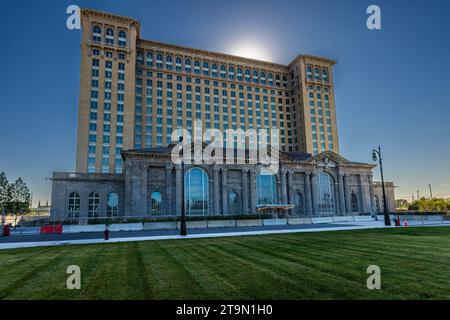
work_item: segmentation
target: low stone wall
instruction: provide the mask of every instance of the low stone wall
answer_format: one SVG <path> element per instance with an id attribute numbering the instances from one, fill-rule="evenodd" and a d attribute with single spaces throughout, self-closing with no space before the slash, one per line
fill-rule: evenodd
<path id="1" fill-rule="evenodd" d="M 92 232 L 102 232 L 105 230 L 106 226 L 105 224 L 98 224 L 96 225 L 63 225 L 63 233 L 73 233 Z"/>
<path id="2" fill-rule="evenodd" d="M 187 229 L 194 229 L 207 228 L 207 221 L 186 221 L 186 225 Z M 181 226 L 181 222 L 177 222 L 177 227 L 179 230 Z"/>
<path id="3" fill-rule="evenodd" d="M 143 229 L 143 224 L 141 223 L 127 223 L 123 224 L 112 224 L 108 226 L 109 231 L 142 231 Z"/>
<path id="4" fill-rule="evenodd" d="M 333 217 L 313 217 L 312 219 L 311 217 L 312 224 L 330 223 L 333 223 Z"/>
<path id="5" fill-rule="evenodd" d="M 370 216 L 335 216 L 333 217 L 297 217 L 285 219 L 260 219 L 230 220 L 186 221 L 187 229 L 213 228 L 246 227 L 263 226 L 286 225 L 323 224 L 324 223 L 355 222 L 359 222 L 374 221 L 375 218 Z M 131 231 L 154 230 L 171 230 L 180 229 L 180 222 L 148 222 L 144 223 L 134 223 L 112 224 L 107 227 L 111 231 Z M 450 224 L 450 221 L 439 215 L 399 215 L 403 226 L 407 219 L 409 225 L 422 225 L 445 224 Z M 106 224 L 99 224 L 95 225 L 63 225 L 63 233 L 101 232 L 105 230 Z M 36 228 L 22 228 L 22 233 L 34 233 Z M 377 215 L 378 221 L 384 221 L 384 215 Z M 390 215 L 391 222 L 398 215 Z M 20 230 L 14 232 L 14 234 L 19 234 Z"/>
<path id="6" fill-rule="evenodd" d="M 371 216 L 355 216 L 353 217 L 355 222 L 361 222 L 374 221 L 374 218 Z"/>
<path id="7" fill-rule="evenodd" d="M 257 219 L 253 220 L 236 220 L 236 226 L 239 227 L 259 226 L 263 226 L 263 220 L 260 220 Z"/>
<path id="8" fill-rule="evenodd" d="M 288 218 L 288 224 L 291 225 L 297 225 L 308 224 L 312 224 L 311 218 Z"/>
<path id="9" fill-rule="evenodd" d="M 279 225 L 287 225 L 287 219 L 263 219 L 262 221 L 264 226 Z"/>
<path id="10" fill-rule="evenodd" d="M 144 223 L 143 226 L 143 230 L 165 230 L 176 229 L 177 227 L 177 226 L 176 222 L 153 222 L 151 223 Z"/>
<path id="11" fill-rule="evenodd" d="M 230 227 L 236 227 L 236 220 L 209 220 L 211 221 L 207 221 L 207 227 L 209 228 L 213 228 Z"/>
<path id="12" fill-rule="evenodd" d="M 354 217 L 352 216 L 336 216 L 334 217 L 333 218 L 333 222 L 352 222 L 354 221 Z"/>

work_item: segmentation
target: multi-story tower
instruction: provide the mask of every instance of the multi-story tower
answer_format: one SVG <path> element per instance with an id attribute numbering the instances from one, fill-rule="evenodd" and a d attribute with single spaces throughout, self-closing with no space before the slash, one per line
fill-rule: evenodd
<path id="1" fill-rule="evenodd" d="M 122 167 L 121 150 L 133 148 L 134 130 L 134 117 L 136 58 L 136 41 L 139 37 L 140 26 L 138 21 L 131 19 L 90 10 L 82 10 L 81 22 L 82 28 L 80 90 L 78 122 L 76 171 L 81 172 L 88 172 L 121 173 Z"/>
<path id="2" fill-rule="evenodd" d="M 171 132 L 180 127 L 191 130 L 196 119 L 200 119 L 204 130 L 210 128 L 224 131 L 228 129 L 279 129 L 279 142 L 282 152 L 303 152 L 315 154 L 328 150 L 339 153 L 332 72 L 333 60 L 301 54 L 288 65 L 279 64 L 145 40 L 140 37 L 140 23 L 132 19 L 91 10 L 82 10 L 82 53 L 77 152 L 77 172 L 122 173 L 121 150 L 164 146 L 171 143 Z"/>

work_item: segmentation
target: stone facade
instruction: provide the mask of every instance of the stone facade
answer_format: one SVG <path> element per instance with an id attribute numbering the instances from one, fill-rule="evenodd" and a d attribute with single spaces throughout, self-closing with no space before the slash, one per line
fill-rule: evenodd
<path id="1" fill-rule="evenodd" d="M 381 182 L 373 182 L 373 212 L 378 213 L 382 213 L 384 209 L 383 208 L 383 199 L 382 186 Z M 385 182 L 385 188 L 387 208 L 388 212 L 395 212 L 396 210 L 394 187 L 394 182 Z"/>
<path id="2" fill-rule="evenodd" d="M 79 205 L 76 210 L 79 218 L 92 216 L 89 198 L 92 193 L 97 193 L 99 197 L 99 205 L 97 217 L 108 217 L 107 203 L 109 194 L 114 193 L 118 196 L 117 215 L 130 217 L 173 216 L 181 216 L 183 171 L 187 172 L 192 168 L 200 168 L 207 174 L 207 196 L 206 215 L 255 214 L 262 209 L 271 209 L 258 203 L 257 177 L 263 166 L 246 164 L 199 165 L 185 164 L 184 168 L 171 162 L 171 147 L 149 149 L 133 150 L 122 152 L 125 170 L 124 174 L 81 174 L 53 173 L 52 216 L 59 219 L 71 218 L 69 199 L 70 193 L 77 192 L 80 197 Z M 330 151 L 314 156 L 296 153 L 280 153 L 280 168 L 275 176 L 277 200 L 273 205 L 283 206 L 292 205 L 282 212 L 282 216 L 318 216 L 371 214 L 376 212 L 375 196 L 379 196 L 379 184 L 372 182 L 372 171 L 374 165 L 349 161 Z M 324 209 L 323 197 L 319 180 L 323 178 L 322 172 L 331 178 L 331 205 L 332 209 Z M 152 197 L 153 193 L 159 193 L 161 200 L 157 213 L 152 212 Z M 389 203 L 393 201 L 393 185 L 387 182 Z M 236 196 L 238 202 L 230 203 L 231 192 Z M 394 210 L 390 204 L 389 209 Z"/>
<path id="3" fill-rule="evenodd" d="M 121 150 L 162 147 L 171 143 L 171 131 L 181 127 L 192 131 L 195 121 L 200 119 L 204 129 L 213 128 L 224 131 L 229 128 L 246 130 L 252 128 L 280 129 L 278 135 L 280 150 L 288 152 L 302 152 L 316 154 L 329 150 L 339 154 L 339 144 L 335 102 L 333 70 L 336 60 L 304 54 L 297 55 L 289 64 L 281 64 L 158 42 L 142 38 L 140 33 L 141 23 L 135 19 L 87 9 L 81 11 L 82 38 L 81 43 L 80 93 L 78 117 L 76 172 L 105 173 L 123 173 Z"/>

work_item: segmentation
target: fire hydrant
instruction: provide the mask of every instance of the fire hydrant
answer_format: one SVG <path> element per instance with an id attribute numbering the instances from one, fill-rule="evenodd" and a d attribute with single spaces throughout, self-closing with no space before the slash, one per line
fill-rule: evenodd
<path id="1" fill-rule="evenodd" d="M 10 226 L 7 224 L 6 223 L 3 227 L 3 236 L 10 236 Z"/>
<path id="2" fill-rule="evenodd" d="M 104 233 L 104 240 L 109 240 L 109 237 L 110 231 L 108 230 L 108 226 L 106 226 Z"/>

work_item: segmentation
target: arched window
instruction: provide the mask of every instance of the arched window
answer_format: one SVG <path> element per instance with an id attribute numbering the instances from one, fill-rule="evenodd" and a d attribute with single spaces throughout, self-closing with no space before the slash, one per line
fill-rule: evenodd
<path id="1" fill-rule="evenodd" d="M 328 81 L 328 73 L 326 69 L 323 69 L 322 72 L 322 80 L 324 81 Z"/>
<path id="2" fill-rule="evenodd" d="M 93 27 L 93 41 L 97 42 L 101 42 L 101 37 L 102 37 L 101 33 L 102 31 L 100 27 L 96 25 L 96 26 Z"/>
<path id="3" fill-rule="evenodd" d="M 160 215 L 161 213 L 161 208 L 162 200 L 161 193 L 159 192 L 153 192 L 151 195 L 151 214 L 154 215 Z"/>
<path id="4" fill-rule="evenodd" d="M 143 56 L 143 52 L 141 51 L 137 51 L 137 63 L 143 65 L 144 63 Z"/>
<path id="5" fill-rule="evenodd" d="M 147 52 L 146 61 L 147 66 L 152 67 L 153 65 L 153 56 L 152 52 L 148 51 L 150 52 Z"/>
<path id="6" fill-rule="evenodd" d="M 315 80 L 319 80 L 320 76 L 320 73 L 318 68 L 314 68 L 314 76 Z"/>
<path id="7" fill-rule="evenodd" d="M 296 214 L 300 214 L 298 215 L 304 214 L 303 202 L 303 198 L 301 194 L 300 193 L 296 193 L 295 195 L 294 202 L 295 206 L 295 210 Z"/>
<path id="8" fill-rule="evenodd" d="M 225 65 L 221 65 L 220 68 L 220 72 L 221 78 L 225 78 L 226 76 L 226 67 Z"/>
<path id="9" fill-rule="evenodd" d="M 211 66 L 211 72 L 213 77 L 217 77 L 217 70 L 218 72 L 217 68 L 217 64 L 213 63 Z"/>
<path id="10" fill-rule="evenodd" d="M 276 180 L 275 175 L 271 172 L 267 170 L 261 170 L 258 174 L 256 180 L 257 204 L 260 205 L 277 204 L 277 195 Z"/>
<path id="11" fill-rule="evenodd" d="M 200 74 L 200 62 L 197 60 L 195 60 L 194 63 L 194 73 L 196 74 Z"/>
<path id="12" fill-rule="evenodd" d="M 228 75 L 229 79 L 234 80 L 234 67 L 232 66 L 231 65 L 228 69 Z"/>
<path id="13" fill-rule="evenodd" d="M 99 207 L 100 201 L 98 193 L 94 192 L 93 192 L 89 194 L 88 207 L 88 215 L 90 218 L 94 218 L 99 217 L 100 213 L 99 211 L 100 205 Z"/>
<path id="14" fill-rule="evenodd" d="M 239 213 L 239 209 L 238 194 L 235 192 L 231 192 L 229 195 L 229 204 L 230 208 L 229 213 L 234 215 Z"/>
<path id="15" fill-rule="evenodd" d="M 166 56 L 166 69 L 171 70 L 172 70 L 172 65 L 173 59 L 171 55 L 167 55 L 169 56 Z"/>
<path id="16" fill-rule="evenodd" d="M 69 218 L 79 218 L 80 210 L 80 197 L 78 193 L 79 192 L 71 192 L 69 196 L 68 214 Z"/>
<path id="17" fill-rule="evenodd" d="M 334 185 L 332 177 L 327 173 L 323 172 L 318 177 L 319 181 L 318 185 L 319 189 L 319 201 L 318 208 L 319 212 L 326 213 L 335 213 L 336 211 L 335 202 L 335 198 Z"/>
<path id="18" fill-rule="evenodd" d="M 237 79 L 238 81 L 242 81 L 243 79 L 242 74 L 242 70 L 239 66 L 237 69 Z"/>
<path id="19" fill-rule="evenodd" d="M 191 215 L 203 215 L 208 214 L 208 202 L 209 198 L 208 185 L 208 177 L 207 173 L 203 170 L 199 168 L 191 168 L 185 173 L 185 177 L 184 181 L 185 185 L 185 206 L 186 214 Z"/>
<path id="20" fill-rule="evenodd" d="M 185 72 L 186 72 L 190 73 L 191 71 L 191 61 L 188 59 L 186 59 L 185 62 Z"/>
<path id="21" fill-rule="evenodd" d="M 108 28 L 106 31 L 106 43 L 112 45 L 114 44 L 114 32 L 112 28 Z"/>
<path id="22" fill-rule="evenodd" d="M 118 216 L 118 209 L 119 197 L 117 193 L 110 193 L 108 194 L 107 203 L 107 216 L 110 217 L 114 217 Z"/>
<path id="23" fill-rule="evenodd" d="M 125 47 L 127 42 L 127 35 L 125 31 L 124 30 L 120 30 L 122 31 L 119 31 L 119 35 L 118 40 L 119 46 Z"/>
<path id="24" fill-rule="evenodd" d="M 375 195 L 374 200 L 375 200 L 375 204 L 376 208 L 375 208 L 377 213 L 381 212 L 380 201 L 378 195 Z"/>
<path id="25" fill-rule="evenodd" d="M 351 197 L 351 211 L 354 212 L 358 212 L 358 203 L 356 194 L 352 190 Z"/>
<path id="26" fill-rule="evenodd" d="M 162 68 L 163 64 L 163 55 L 160 53 L 159 52 L 156 56 L 156 64 L 157 68 Z"/>
<path id="27" fill-rule="evenodd" d="M 204 75 L 208 75 L 209 73 L 209 63 L 205 61 L 204 63 L 203 61 L 203 73 Z"/>

